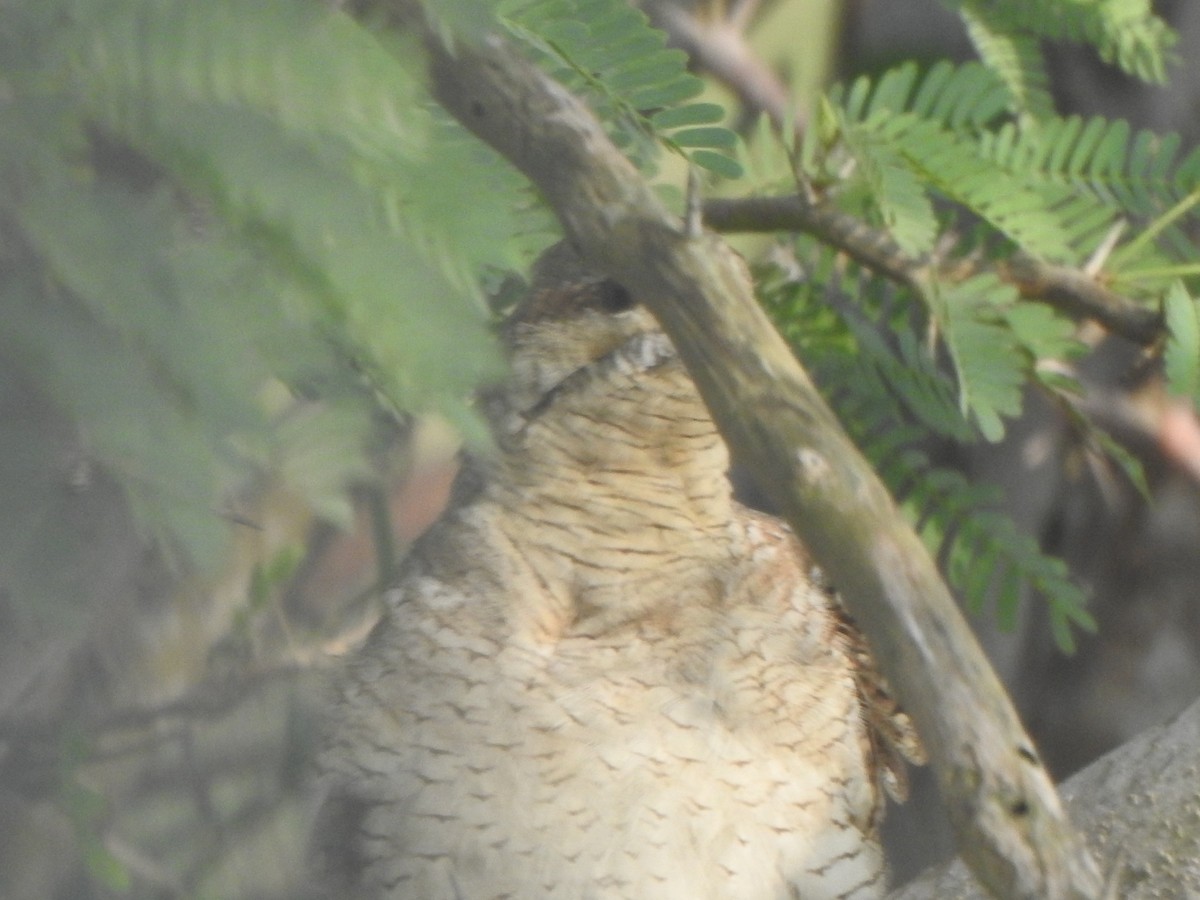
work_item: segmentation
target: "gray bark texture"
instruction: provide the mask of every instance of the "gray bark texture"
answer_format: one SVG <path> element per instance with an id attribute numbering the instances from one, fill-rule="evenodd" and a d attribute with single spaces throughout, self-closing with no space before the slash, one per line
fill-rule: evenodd
<path id="1" fill-rule="evenodd" d="M 1162 898 L 1193 900 L 1200 897 L 1200 700 L 1169 723 L 1149 730 L 1091 764 L 1063 784 L 1062 791 L 1072 820 L 1081 828 L 1106 871 L 1108 897 L 1135 900 Z M 985 897 L 960 860 L 933 870 L 892 894 L 888 900 L 974 900 Z"/>

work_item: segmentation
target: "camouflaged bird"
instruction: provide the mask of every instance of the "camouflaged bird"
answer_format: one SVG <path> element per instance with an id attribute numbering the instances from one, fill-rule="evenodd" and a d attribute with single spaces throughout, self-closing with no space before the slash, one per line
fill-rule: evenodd
<path id="1" fill-rule="evenodd" d="M 449 512 L 415 546 L 383 619 L 341 676 L 324 763 L 329 785 L 317 835 L 332 896 L 423 900 L 525 898 L 697 900 L 868 898 L 882 893 L 885 875 L 878 835 L 884 790 L 904 794 L 904 757 L 921 759 L 909 721 L 892 704 L 858 634 L 785 524 L 736 503 L 727 478 L 728 453 L 692 381 L 653 317 L 618 284 L 588 273 L 564 244 L 536 265 L 531 292 L 504 327 L 511 377 L 485 403 L 499 450 L 466 469 Z"/>

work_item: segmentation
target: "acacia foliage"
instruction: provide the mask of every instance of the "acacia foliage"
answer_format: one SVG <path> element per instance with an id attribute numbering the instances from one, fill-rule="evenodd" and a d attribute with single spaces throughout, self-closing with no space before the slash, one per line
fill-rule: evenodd
<path id="1" fill-rule="evenodd" d="M 97 472 L 116 483 L 137 526 L 184 567 L 220 559 L 229 528 L 228 499 L 269 478 L 285 480 L 319 516 L 348 522 L 352 487 L 371 480 L 380 434 L 415 412 L 439 411 L 481 440 L 469 403 L 471 390 L 502 371 L 488 332 L 487 291 L 555 238 L 551 217 L 518 176 L 460 129 L 426 94 L 419 51 L 380 17 L 314 1 L 53 0 L 5 5 L 0 30 L 0 272 L 0 403 L 52 410 L 75 456 L 64 470 L 61 431 L 21 428 L 0 453 L 1 561 L 14 601 L 34 614 L 66 599 L 49 578 L 46 549 L 81 543 L 63 496 L 71 472 Z M 1046 88 L 1041 38 L 1081 39 L 1138 77 L 1163 78 L 1172 34 L 1140 0 L 1051 4 L 1062 13 L 1031 14 L 1022 3 L 955 3 L 980 51 L 981 63 L 909 65 L 829 91 L 800 144 L 762 130 L 745 143 L 725 126 L 731 112 L 706 98 L 686 59 L 623 0 L 438 0 L 426 9 L 457 40 L 495 29 L 589 104 L 643 172 L 676 178 L 664 158 L 682 158 L 708 173 L 709 188 L 734 197 L 779 190 L 817 196 L 884 233 L 908 256 L 1004 261 L 1016 253 L 1077 267 L 1102 254 L 1101 277 L 1139 302 L 1167 309 L 1166 370 L 1174 389 L 1198 397 L 1197 307 L 1186 281 L 1197 273 L 1187 230 L 1200 183 L 1200 157 L 1181 153 L 1177 141 L 1111 121 L 1056 118 Z M 1008 620 L 1025 584 L 1046 595 L 1060 644 L 1071 645 L 1071 624 L 1089 624 L 1082 593 L 1061 567 L 994 510 L 994 493 L 936 467 L 922 448 L 936 440 L 998 440 L 1031 387 L 1074 411 L 1074 386 L 1045 362 L 1082 355 L 1072 322 L 986 271 L 961 280 L 932 277 L 919 292 L 850 263 L 818 234 L 780 234 L 776 239 L 802 273 L 763 269 L 762 293 L 852 430 L 940 553 L 952 582 L 977 606 L 993 595 Z M 1136 464 L 1077 414 L 1080 436 L 1136 474 Z"/>

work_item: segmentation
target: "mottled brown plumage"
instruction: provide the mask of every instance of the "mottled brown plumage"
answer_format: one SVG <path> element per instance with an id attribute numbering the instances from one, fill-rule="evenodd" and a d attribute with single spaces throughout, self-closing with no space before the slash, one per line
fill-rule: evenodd
<path id="1" fill-rule="evenodd" d="M 453 506 L 413 551 L 384 618 L 340 678 L 325 762 L 329 791 L 317 833 L 335 896 L 421 900 L 515 898 L 642 898 L 696 900 L 863 898 L 880 894 L 885 876 L 877 834 L 884 785 L 903 791 L 903 756 L 920 756 L 910 725 L 889 700 L 859 636 L 785 524 L 735 503 L 726 477 L 727 453 L 689 376 L 649 313 L 612 282 L 589 275 L 564 246 L 540 261 L 531 293 L 505 327 L 512 377 L 484 401 L 500 450 L 473 465 Z"/>

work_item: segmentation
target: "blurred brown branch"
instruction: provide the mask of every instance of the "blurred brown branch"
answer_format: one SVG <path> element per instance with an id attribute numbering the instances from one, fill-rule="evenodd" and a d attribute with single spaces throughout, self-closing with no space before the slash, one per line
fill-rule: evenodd
<path id="1" fill-rule="evenodd" d="M 785 84 L 751 49 L 744 36 L 745 28 L 758 5 L 754 2 L 734 3 L 728 12 L 720 8 L 723 4 L 693 4 L 670 0 L 644 0 L 640 5 L 655 26 L 667 33 L 673 46 L 683 49 L 698 68 L 710 74 L 734 92 L 750 114 L 765 113 L 777 128 L 790 127 L 798 134 L 803 131 L 805 120 L 802 110 L 795 104 Z"/>

